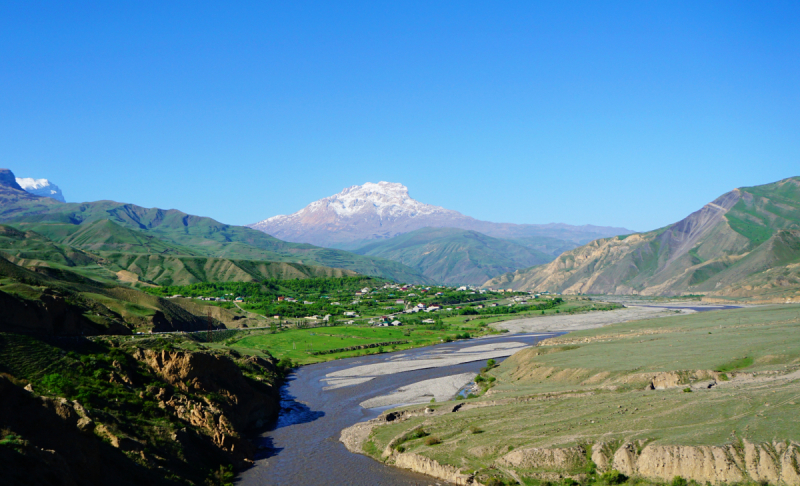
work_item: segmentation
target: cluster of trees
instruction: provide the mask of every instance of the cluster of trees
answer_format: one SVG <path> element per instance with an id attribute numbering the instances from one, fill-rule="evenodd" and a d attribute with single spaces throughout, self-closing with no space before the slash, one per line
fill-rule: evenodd
<path id="1" fill-rule="evenodd" d="M 534 310 L 541 310 L 541 311 L 554 308 L 564 302 L 562 298 L 549 299 L 540 301 L 536 304 L 524 306 L 505 306 L 489 307 L 481 309 L 477 309 L 473 307 L 462 309 L 460 313 L 462 315 L 491 315 L 512 314 L 522 312 L 526 312 Z"/>
<path id="2" fill-rule="evenodd" d="M 175 295 L 181 295 L 187 297 L 223 297 L 227 296 L 243 297 L 246 301 L 257 302 L 273 300 L 280 296 L 299 298 L 317 297 L 329 293 L 354 293 L 364 287 L 373 287 L 384 284 L 385 280 L 368 277 L 358 276 L 356 277 L 326 278 L 294 279 L 290 280 L 271 279 L 260 282 L 205 282 L 180 286 L 172 286 L 154 287 L 145 289 L 146 293 L 163 297 Z"/>

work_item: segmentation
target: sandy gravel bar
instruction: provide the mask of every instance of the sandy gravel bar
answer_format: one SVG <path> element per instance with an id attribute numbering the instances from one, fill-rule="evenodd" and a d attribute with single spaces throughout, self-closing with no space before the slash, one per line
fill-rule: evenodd
<path id="1" fill-rule="evenodd" d="M 330 373 L 322 380 L 328 385 L 326 389 L 339 388 L 365 382 L 373 377 L 423 369 L 442 367 L 495 358 L 507 357 L 519 350 L 529 345 L 522 342 L 501 342 L 497 343 L 480 344 L 460 349 L 455 352 L 451 350 L 434 348 L 414 359 L 395 359 L 385 362 L 359 366 Z"/>
<path id="2" fill-rule="evenodd" d="M 421 381 L 399 388 L 390 394 L 372 398 L 360 403 L 362 408 L 374 408 L 400 404 L 409 405 L 430 402 L 432 398 L 438 401 L 446 401 L 452 399 L 459 390 L 475 379 L 476 373 L 463 373 L 444 377 Z"/>
<path id="3" fill-rule="evenodd" d="M 524 333 L 554 331 L 573 331 L 597 328 L 612 324 L 630 321 L 695 313 L 696 311 L 689 309 L 668 309 L 656 307 L 640 306 L 630 306 L 625 308 L 609 311 L 598 311 L 581 314 L 548 315 L 540 317 L 520 319 L 493 324 L 491 326 L 500 329 L 506 329 L 512 332 L 520 332 Z"/>

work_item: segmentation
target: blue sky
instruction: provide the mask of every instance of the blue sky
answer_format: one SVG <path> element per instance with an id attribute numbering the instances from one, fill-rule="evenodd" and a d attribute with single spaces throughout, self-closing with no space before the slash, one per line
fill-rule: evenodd
<path id="1" fill-rule="evenodd" d="M 384 180 L 405 183 L 414 198 L 495 222 L 597 224 L 648 230 L 673 222 L 734 187 L 761 184 L 800 174 L 800 4 L 792 2 L 394 2 L 390 4 L 326 2 L 118 2 L 1 2 L 0 24 L 0 167 L 9 167 L 20 177 L 47 177 L 59 185 L 70 202 L 112 199 L 150 207 L 175 208 L 238 225 L 293 211 L 351 185 Z"/>

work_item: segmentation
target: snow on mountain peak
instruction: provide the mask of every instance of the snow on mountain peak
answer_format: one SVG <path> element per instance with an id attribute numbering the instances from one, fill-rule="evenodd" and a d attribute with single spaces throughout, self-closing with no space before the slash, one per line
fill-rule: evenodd
<path id="1" fill-rule="evenodd" d="M 281 215 L 268 218 L 265 222 L 284 220 L 293 216 L 301 217 L 324 211 L 333 211 L 339 218 L 348 218 L 358 214 L 369 213 L 375 214 L 380 218 L 414 217 L 436 213 L 446 213 L 450 211 L 440 207 L 422 203 L 410 197 L 407 187 L 400 183 L 382 181 L 377 183 L 368 182 L 362 185 L 356 185 L 343 189 L 340 193 L 315 201 L 293 215 Z"/>
<path id="2" fill-rule="evenodd" d="M 16 182 L 27 192 L 37 196 L 52 198 L 62 202 L 66 202 L 59 187 L 51 182 L 47 179 L 21 178 L 16 178 Z"/>

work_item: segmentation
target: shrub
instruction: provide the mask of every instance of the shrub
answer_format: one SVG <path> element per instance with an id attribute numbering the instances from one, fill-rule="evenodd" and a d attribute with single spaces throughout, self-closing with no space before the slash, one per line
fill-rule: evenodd
<path id="1" fill-rule="evenodd" d="M 425 443 L 426 445 L 431 446 L 439 444 L 441 444 L 441 440 L 438 437 L 432 436 L 426 438 Z"/>
<path id="2" fill-rule="evenodd" d="M 687 387 L 683 389 L 683 392 L 686 393 L 691 393 L 692 391 L 690 387 Z"/>
<path id="3" fill-rule="evenodd" d="M 620 484 L 628 480 L 628 478 L 617 470 L 614 469 L 606 472 L 601 475 L 601 479 L 608 484 L 614 485 L 616 484 Z"/>
<path id="4" fill-rule="evenodd" d="M 688 486 L 688 481 L 680 476 L 675 476 L 671 482 L 671 486 Z"/>
<path id="5" fill-rule="evenodd" d="M 478 427 L 479 426 L 473 425 L 469 427 L 470 433 L 474 434 L 478 434 L 483 432 L 483 430 Z"/>
<path id="6" fill-rule="evenodd" d="M 489 359 L 487 362 L 487 368 L 491 369 L 492 368 L 496 366 L 496 360 L 492 359 Z"/>

